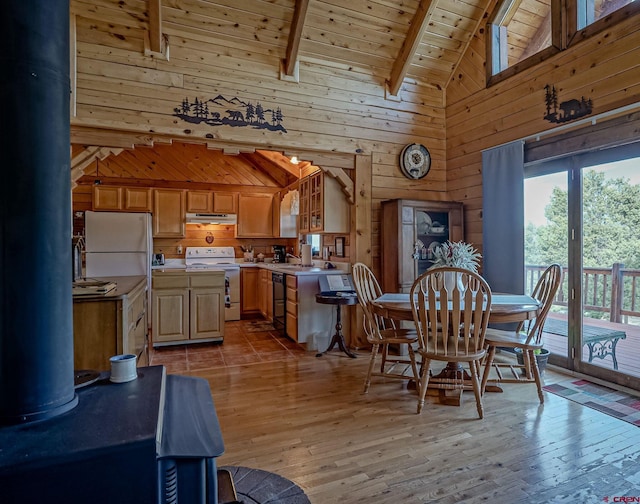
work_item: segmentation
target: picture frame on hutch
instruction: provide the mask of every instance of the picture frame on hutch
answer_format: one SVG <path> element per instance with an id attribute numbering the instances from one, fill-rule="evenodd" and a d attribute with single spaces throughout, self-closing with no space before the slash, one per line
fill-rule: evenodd
<path id="1" fill-rule="evenodd" d="M 336 237 L 335 242 L 335 255 L 338 257 L 345 257 L 345 238 L 343 237 Z"/>

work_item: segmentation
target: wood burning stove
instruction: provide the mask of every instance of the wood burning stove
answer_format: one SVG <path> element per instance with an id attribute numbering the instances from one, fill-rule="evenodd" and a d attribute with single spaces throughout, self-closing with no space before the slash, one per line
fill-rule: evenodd
<path id="1" fill-rule="evenodd" d="M 218 492 L 216 459 L 225 450 L 208 383 L 202 379 L 166 374 L 163 366 L 138 368 L 138 379 L 122 384 L 110 383 L 107 373 L 93 385 L 78 389 L 79 406 L 64 414 L 45 421 L 0 428 L 0 486 L 3 503 L 88 502 L 92 504 L 134 503 L 164 504 L 197 503 L 216 504 Z"/>

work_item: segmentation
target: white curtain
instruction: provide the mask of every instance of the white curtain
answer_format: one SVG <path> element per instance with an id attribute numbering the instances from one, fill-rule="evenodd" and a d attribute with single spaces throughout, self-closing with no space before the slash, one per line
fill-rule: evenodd
<path id="1" fill-rule="evenodd" d="M 484 151 L 482 157 L 483 208 L 483 275 L 494 292 L 524 293 L 524 149 L 524 141 L 518 141 Z"/>

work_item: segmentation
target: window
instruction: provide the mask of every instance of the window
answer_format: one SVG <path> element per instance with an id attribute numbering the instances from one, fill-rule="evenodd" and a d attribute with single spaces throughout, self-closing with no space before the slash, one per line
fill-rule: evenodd
<path id="1" fill-rule="evenodd" d="M 571 45 L 621 21 L 632 15 L 640 14 L 640 0 L 501 0 L 490 17 L 486 28 L 487 38 L 487 86 L 490 86 L 537 64 Z M 566 19 L 565 26 L 562 19 Z"/>

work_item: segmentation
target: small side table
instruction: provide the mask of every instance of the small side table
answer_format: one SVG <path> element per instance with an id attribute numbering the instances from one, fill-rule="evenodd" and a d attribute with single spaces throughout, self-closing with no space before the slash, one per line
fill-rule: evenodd
<path id="1" fill-rule="evenodd" d="M 336 306 L 337 319 L 335 328 L 336 330 L 328 347 L 323 353 L 329 352 L 337 343 L 340 350 L 350 357 L 355 359 L 357 356 L 349 350 L 346 346 L 343 333 L 342 334 L 341 312 L 341 308 L 344 304 L 345 306 L 358 304 L 358 299 L 356 295 L 350 296 L 329 296 L 320 294 L 316 294 L 316 302 L 323 304 L 330 304 Z"/>

